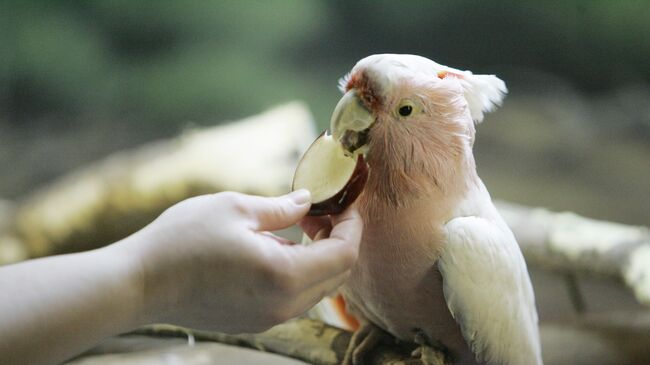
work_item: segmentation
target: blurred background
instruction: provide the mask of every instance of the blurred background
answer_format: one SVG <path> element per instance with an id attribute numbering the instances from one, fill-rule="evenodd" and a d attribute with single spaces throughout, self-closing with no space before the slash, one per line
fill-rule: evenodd
<path id="1" fill-rule="evenodd" d="M 172 136 L 189 127 L 215 124 L 251 115 L 282 102 L 298 99 L 306 101 L 323 129 L 340 94 L 336 87 L 337 80 L 360 59 L 372 53 L 412 53 L 429 57 L 442 64 L 479 73 L 493 73 L 504 79 L 511 90 L 503 106 L 479 127 L 476 148 L 479 171 L 495 198 L 577 212 L 583 215 L 632 224 L 650 224 L 650 3 L 646 0 L 537 2 L 519 1 L 288 1 L 163 1 L 154 3 L 134 1 L 4 1 L 0 3 L 0 188 L 0 198 L 15 200 L 70 170 L 115 151 L 163 137 Z"/>
<path id="2" fill-rule="evenodd" d="M 113 170 L 114 164 L 128 165 L 128 159 L 109 159 L 99 179 L 106 177 L 117 189 L 96 189 L 94 173 L 60 181 L 43 207 L 21 203 L 42 200 L 34 192 L 76 169 L 120 151 L 170 137 L 203 126 L 213 126 L 253 115 L 288 101 L 301 100 L 310 108 L 320 128 L 325 128 L 340 94 L 336 83 L 359 59 L 374 53 L 411 53 L 425 56 L 447 66 L 500 76 L 510 88 L 505 103 L 479 126 L 475 151 L 479 172 L 494 197 L 527 205 L 572 211 L 588 217 L 636 225 L 650 226 L 650 2 L 646 0 L 497 1 L 318 1 L 312 0 L 242 1 L 57 1 L 3 0 L 0 4 L 0 261 L 3 245 L 8 262 L 26 258 L 21 241 L 68 242 L 69 246 L 30 251 L 31 255 L 65 252 L 112 241 L 150 221 L 151 215 L 130 218 L 133 206 L 109 202 L 97 209 L 93 194 L 122 192 Z M 618 280 L 538 270 L 531 267 L 542 320 L 544 347 L 558 350 L 555 363 L 566 363 L 566 351 L 573 349 L 594 356 L 580 363 L 622 363 L 616 356 L 605 362 L 599 349 L 610 348 L 617 352 L 646 354 L 650 336 L 650 317 Z M 586 312 L 574 297 L 579 283 L 590 314 L 608 314 L 608 332 L 589 329 L 588 336 L 605 333 L 610 337 L 596 337 L 596 345 L 562 326 L 573 312 Z M 11 204 L 15 201 L 26 217 L 14 237 Z M 28 220 L 30 211 L 44 211 L 44 221 L 39 229 Z M 153 148 L 139 154 L 136 164 L 169 150 Z M 55 226 L 68 218 L 71 233 L 58 234 Z M 158 179 L 182 174 L 175 170 Z M 84 207 L 101 210 L 93 216 Z"/>

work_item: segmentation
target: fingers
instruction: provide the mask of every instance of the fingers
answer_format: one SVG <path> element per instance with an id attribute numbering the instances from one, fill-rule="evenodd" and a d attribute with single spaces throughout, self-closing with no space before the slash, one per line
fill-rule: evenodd
<path id="1" fill-rule="evenodd" d="M 363 224 L 357 210 L 352 207 L 339 216 L 333 218 L 335 224 L 328 238 L 318 239 L 308 246 L 299 245 L 291 246 L 286 246 L 288 263 L 286 267 L 294 275 L 299 278 L 301 287 L 310 287 L 349 270 L 357 259 Z"/>
<path id="2" fill-rule="evenodd" d="M 321 282 L 301 292 L 299 296 L 292 301 L 289 316 L 291 317 L 295 317 L 307 311 L 315 305 L 326 296 L 330 295 L 336 291 L 347 279 L 350 273 L 351 272 L 347 271 L 327 280 Z"/>
<path id="3" fill-rule="evenodd" d="M 332 216 L 332 223 L 333 227 L 329 236 L 329 239 L 356 243 L 357 249 L 361 239 L 363 226 L 363 221 L 358 211 L 355 206 L 352 206 L 339 215 Z"/>
<path id="4" fill-rule="evenodd" d="M 308 190 L 301 189 L 279 197 L 262 197 L 246 195 L 241 204 L 240 210 L 252 218 L 252 229 L 258 231 L 272 231 L 286 228 L 295 224 L 306 214 L 309 209 L 311 196 Z"/>
<path id="5" fill-rule="evenodd" d="M 358 212 L 354 206 L 349 208 L 340 215 L 330 216 L 305 216 L 298 224 L 308 237 L 313 240 L 317 239 L 316 235 L 323 232 L 327 232 L 324 237 L 329 236 L 332 229 L 333 224 L 344 223 L 342 227 L 339 228 L 340 232 L 339 234 L 345 235 L 345 229 L 349 229 L 348 223 L 344 222 L 349 220 L 352 213 L 358 216 Z"/>
<path id="6" fill-rule="evenodd" d="M 283 237 L 276 235 L 271 232 L 265 231 L 261 232 L 258 232 L 258 234 L 271 239 L 282 245 L 293 245 L 296 244 L 292 241 Z"/>
<path id="7" fill-rule="evenodd" d="M 327 226 L 318 231 L 313 240 L 314 241 L 325 239 L 330 236 L 330 235 L 332 228 L 331 226 Z"/>
<path id="8" fill-rule="evenodd" d="M 315 305 L 325 296 L 335 291 L 347 280 L 358 255 L 359 246 L 362 234 L 363 222 L 356 208 L 350 208 L 339 216 L 334 217 L 306 218 L 301 221 L 301 225 L 315 240 L 312 245 L 275 246 L 278 250 L 272 259 L 271 271 L 275 273 L 270 276 L 276 281 L 273 285 L 281 289 L 284 296 L 290 298 L 289 303 L 282 310 L 284 319 L 292 318 L 304 312 Z M 335 225 L 331 228 L 330 221 Z"/>
<path id="9" fill-rule="evenodd" d="M 317 239 L 316 236 L 321 232 L 325 232 L 325 237 L 329 236 L 329 234 L 332 228 L 331 219 L 329 216 L 307 216 L 298 222 L 298 224 L 308 237 L 313 240 Z"/>

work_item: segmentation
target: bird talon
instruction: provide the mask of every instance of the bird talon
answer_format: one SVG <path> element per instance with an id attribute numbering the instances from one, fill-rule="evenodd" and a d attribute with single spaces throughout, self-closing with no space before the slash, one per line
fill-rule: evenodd
<path id="1" fill-rule="evenodd" d="M 412 351 L 411 356 L 415 358 L 419 358 L 424 365 L 446 365 L 450 363 L 447 355 L 448 351 L 444 345 L 438 341 L 432 341 L 423 331 L 419 329 L 415 331 L 414 338 L 414 342 L 420 346 Z"/>
<path id="2" fill-rule="evenodd" d="M 354 333 L 351 339 L 342 362 L 341 365 L 362 365 L 368 354 L 380 343 L 391 336 L 378 327 L 372 324 L 365 324 Z"/>
<path id="3" fill-rule="evenodd" d="M 417 352 L 420 354 L 419 358 L 424 365 L 445 365 L 449 364 L 446 357 L 444 353 L 439 351 L 432 347 L 423 345 L 412 352 Z"/>

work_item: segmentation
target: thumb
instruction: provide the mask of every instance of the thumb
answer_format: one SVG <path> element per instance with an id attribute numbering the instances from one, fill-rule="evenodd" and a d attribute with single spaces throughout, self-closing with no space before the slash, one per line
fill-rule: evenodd
<path id="1" fill-rule="evenodd" d="M 254 229 L 258 231 L 272 231 L 286 228 L 295 224 L 306 215 L 309 209 L 311 196 L 309 191 L 305 189 L 300 189 L 282 196 L 269 198 L 261 197 L 254 197 L 249 208 L 249 211 L 254 221 Z"/>

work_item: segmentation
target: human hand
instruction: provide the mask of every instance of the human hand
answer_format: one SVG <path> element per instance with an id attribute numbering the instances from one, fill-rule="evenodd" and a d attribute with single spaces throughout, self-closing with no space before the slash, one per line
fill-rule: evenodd
<path id="1" fill-rule="evenodd" d="M 288 227 L 301 220 L 309 208 L 309 193 L 304 189 L 281 197 L 265 198 L 229 192 L 192 198 L 172 206 L 147 227 L 125 240 L 122 245 L 137 258 L 143 292 L 141 318 L 142 323 L 167 322 L 198 328 L 212 329 L 227 332 L 258 332 L 305 312 L 325 295 L 334 290 L 344 281 L 357 257 L 363 222 L 355 208 L 350 208 L 339 216 L 323 218 L 305 218 L 300 222 L 307 234 L 317 240 L 310 246 L 296 245 L 269 232 Z"/>

